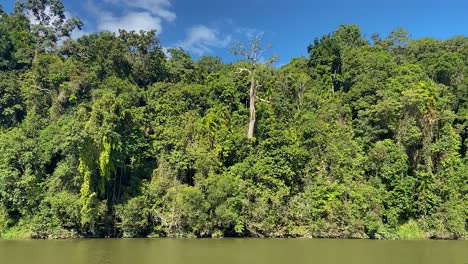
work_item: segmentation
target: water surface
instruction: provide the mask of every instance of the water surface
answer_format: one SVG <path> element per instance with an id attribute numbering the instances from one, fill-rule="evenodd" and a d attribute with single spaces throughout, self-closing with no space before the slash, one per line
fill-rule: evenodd
<path id="1" fill-rule="evenodd" d="M 101 240 L 82 240 L 48 241 L 33 240 L 19 241 L 0 241 L 0 263 L 11 264 L 30 264 L 34 263 L 55 264 L 126 264 L 130 263 L 141 264 L 149 263 L 180 264 L 212 264 L 216 263 L 235 264 L 241 263 L 266 264 L 290 263 L 295 264 L 305 263 L 310 264 L 364 264 L 371 263 L 388 264 L 392 263 L 405 264 L 468 264 L 468 241 L 383 241 L 361 240 L 323 240 L 301 239 L 153 239 L 103 239 Z"/>

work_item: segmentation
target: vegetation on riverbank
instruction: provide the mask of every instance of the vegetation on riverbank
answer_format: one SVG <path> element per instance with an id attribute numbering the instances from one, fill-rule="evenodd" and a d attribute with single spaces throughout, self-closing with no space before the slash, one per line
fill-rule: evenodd
<path id="1" fill-rule="evenodd" d="M 385 37 L 364 38 L 356 25 L 345 25 L 313 42 L 308 48 L 309 57 L 296 58 L 276 69 L 263 57 L 257 60 L 247 55 L 262 51 L 258 39 L 236 49 L 241 61 L 226 64 L 216 57 L 204 57 L 194 60 L 182 49 L 169 49 L 166 55 L 154 32 L 97 33 L 74 40 L 65 37 L 82 22 L 63 18 L 63 6 L 59 1 L 27 0 L 9 15 L 0 10 L 0 234 L 4 238 L 21 237 L 44 238 L 95 237 L 223 237 L 227 236 L 280 237 L 375 238 L 379 239 L 422 238 L 461 239 L 467 236 L 468 200 L 468 37 L 459 36 L 444 40 L 428 38 L 410 39 L 404 29 L 397 29 Z M 36 2 L 57 5 L 55 16 L 62 18 L 61 23 L 48 23 L 40 18 L 32 25 L 26 16 Z"/>

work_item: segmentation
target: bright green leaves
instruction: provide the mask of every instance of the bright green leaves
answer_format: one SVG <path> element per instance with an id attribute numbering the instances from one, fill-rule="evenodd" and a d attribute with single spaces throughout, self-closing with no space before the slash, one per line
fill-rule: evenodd
<path id="1" fill-rule="evenodd" d="M 310 58 L 297 58 L 277 69 L 262 64 L 244 51 L 247 60 L 224 65 L 218 57 L 202 57 L 194 61 L 190 54 L 180 49 L 171 49 L 171 58 L 166 58 L 154 31 L 142 32 L 97 33 L 74 40 L 66 40 L 59 49 L 52 49 L 54 28 L 34 28 L 47 31 L 42 40 L 31 34 L 29 22 L 21 13 L 0 16 L 0 102 L 0 236 L 19 229 L 25 237 L 50 238 L 125 236 L 210 237 L 237 236 L 280 237 L 411 238 L 415 237 L 462 238 L 467 236 L 468 203 L 467 130 L 468 124 L 466 38 L 409 40 L 405 31 L 396 30 L 383 40 L 375 36 L 373 45 L 369 44 L 355 25 L 343 26 L 309 45 Z M 251 99 L 255 100 L 255 138 L 246 144 L 245 135 Z M 35 4 L 37 15 L 42 16 L 47 5 L 56 7 L 56 15 L 64 11 L 58 1 L 22 1 Z M 253 83 L 254 94 L 247 93 L 246 88 Z M 259 43 L 254 41 L 251 48 L 260 49 Z M 248 72 L 255 68 L 254 82 Z"/>
<path id="2" fill-rule="evenodd" d="M 161 217 L 161 221 L 165 227 L 167 233 L 172 234 L 175 236 L 193 235 L 198 236 L 204 236 L 208 235 L 206 228 L 206 224 L 209 216 L 206 213 L 208 204 L 200 190 L 194 187 L 185 185 L 177 185 L 168 189 L 166 194 L 163 199 L 163 205 Z"/>
<path id="3" fill-rule="evenodd" d="M 94 159 L 94 154 L 91 149 L 91 145 L 87 142 L 82 148 L 78 168 L 78 172 L 81 174 L 83 182 L 81 186 L 80 192 L 81 214 L 81 225 L 93 225 L 95 222 L 94 212 L 95 210 L 94 206 L 96 199 L 96 193 L 94 185 L 93 187 L 93 182 Z"/>
<path id="4" fill-rule="evenodd" d="M 101 179 L 99 187 L 101 193 L 104 193 L 106 184 L 111 180 L 111 174 L 113 171 L 113 167 L 111 161 L 111 154 L 112 148 L 111 143 L 108 138 L 107 136 L 104 136 L 102 140 L 102 150 L 99 156 L 99 168 Z"/>

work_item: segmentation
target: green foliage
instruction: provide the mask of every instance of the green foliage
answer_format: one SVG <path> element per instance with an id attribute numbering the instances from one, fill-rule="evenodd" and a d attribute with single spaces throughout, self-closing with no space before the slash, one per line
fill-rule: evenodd
<path id="1" fill-rule="evenodd" d="M 64 191 L 52 195 L 43 200 L 39 208 L 39 210 L 32 220 L 31 236 L 34 238 L 70 238 L 77 237 L 78 235 L 80 223 L 80 204 L 78 195 Z"/>
<path id="2" fill-rule="evenodd" d="M 406 223 L 402 225 L 398 228 L 397 233 L 398 238 L 402 239 L 411 240 L 417 239 L 421 239 L 425 238 L 425 235 L 423 231 L 417 221 L 413 220 L 411 220 Z"/>
<path id="3" fill-rule="evenodd" d="M 27 18 L 20 14 L 10 14 L 2 13 L 0 17 L 0 70 L 19 70 L 31 65 L 31 56 L 33 52 L 33 48 L 34 44 L 33 40 L 33 36 L 30 30 L 30 24 Z"/>
<path id="4" fill-rule="evenodd" d="M 79 172 L 83 175 L 83 183 L 80 192 L 80 197 L 81 195 L 80 201 L 82 205 L 81 213 L 82 217 L 81 221 L 81 225 L 92 224 L 93 219 L 92 218 L 93 210 L 92 206 L 96 196 L 96 193 L 91 191 L 91 173 L 89 168 L 87 168 L 84 161 L 80 159 L 80 164 L 78 168 Z"/>
<path id="5" fill-rule="evenodd" d="M 18 84 L 16 80 L 17 77 L 16 74 L 10 74 L 6 72 L 0 72 L 0 125 L 3 127 L 9 127 L 19 122 L 23 119 L 24 115 L 24 104 L 22 96 L 18 88 Z"/>
<path id="6" fill-rule="evenodd" d="M 132 66 L 132 77 L 138 85 L 143 86 L 159 81 L 163 80 L 165 73 L 165 64 L 164 55 L 155 31 L 143 32 L 136 33 L 133 31 L 127 32 L 123 30 L 119 30 L 119 38 L 124 44 L 128 48 L 129 60 Z"/>
<path id="7" fill-rule="evenodd" d="M 7 231 L 7 230 L 12 223 L 12 221 L 4 205 L 0 205 L 0 238 L 4 232 Z"/>
<path id="8" fill-rule="evenodd" d="M 66 21 L 61 1 L 19 1 L 16 12 L 0 15 L 0 234 L 2 238 L 21 237 L 50 238 L 93 237 L 328 237 L 344 238 L 413 239 L 427 238 L 456 239 L 466 238 L 468 213 L 468 133 L 467 38 L 462 36 L 446 40 L 410 39 L 404 29 L 397 29 L 383 39 L 374 34 L 372 45 L 364 38 L 356 25 L 345 25 L 309 45 L 309 57 L 296 58 L 278 69 L 260 62 L 243 45 L 236 51 L 247 59 L 226 65 L 218 57 L 202 57 L 195 61 L 182 49 L 170 49 L 166 57 L 155 31 L 100 33 L 59 41 L 80 24 L 77 20 Z M 255 120 L 255 136 L 248 140 L 246 134 L 249 117 Z M 39 19 L 37 24 L 31 25 L 24 12 L 30 12 Z M 249 50 L 263 51 L 255 39 Z M 46 22 L 57 17 L 56 26 Z M 254 109 L 248 106 L 251 100 L 255 101 Z"/>
<path id="9" fill-rule="evenodd" d="M 120 227 L 123 233 L 122 236 L 125 237 L 137 237 L 144 236 L 149 234 L 151 230 L 150 213 L 150 209 L 151 205 L 147 202 L 146 197 L 142 196 L 138 196 L 131 199 L 126 203 L 117 207 L 117 214 L 120 219 Z"/>
<path id="10" fill-rule="evenodd" d="M 101 178 L 100 187 L 100 192 L 103 193 L 105 192 L 105 187 L 106 183 L 110 180 L 112 167 L 111 162 L 111 144 L 106 136 L 104 136 L 102 140 L 102 152 L 100 153 L 99 160 L 99 166 Z"/>
<path id="11" fill-rule="evenodd" d="M 17 13 L 32 15 L 36 23 L 31 23 L 30 28 L 32 34 L 33 34 L 37 49 L 42 50 L 49 48 L 54 48 L 59 40 L 63 37 L 70 37 L 72 31 L 76 28 L 81 29 L 82 23 L 77 17 L 67 19 L 65 15 L 65 11 L 63 3 L 59 0 L 17 0 L 15 8 L 15 12 Z"/>

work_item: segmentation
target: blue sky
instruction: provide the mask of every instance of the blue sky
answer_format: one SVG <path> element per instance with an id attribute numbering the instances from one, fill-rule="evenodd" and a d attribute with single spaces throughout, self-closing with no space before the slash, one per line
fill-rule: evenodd
<path id="1" fill-rule="evenodd" d="M 115 31 L 119 28 L 139 30 L 158 29 L 158 35 L 164 47 L 182 47 L 192 53 L 195 58 L 201 55 L 213 55 L 220 56 L 226 61 L 234 60 L 228 49 L 238 41 L 244 41 L 254 34 L 263 33 L 265 43 L 272 43 L 272 52 L 280 56 L 279 64 L 287 63 L 291 58 L 307 54 L 307 46 L 315 38 L 331 32 L 340 25 L 353 23 L 360 26 L 364 35 L 368 37 L 375 32 L 384 36 L 397 27 L 403 27 L 415 38 L 425 37 L 446 38 L 456 35 L 468 35 L 468 1 L 464 0 L 414 0 L 396 0 L 392 1 L 382 0 L 324 0 L 320 1 L 292 0 L 286 1 L 272 0 L 68 0 L 62 0 L 69 14 L 78 16 L 85 22 L 84 33 L 104 30 Z M 0 0 L 6 11 L 11 11 L 15 0 Z M 74 33 L 78 36 L 83 33 Z"/>

